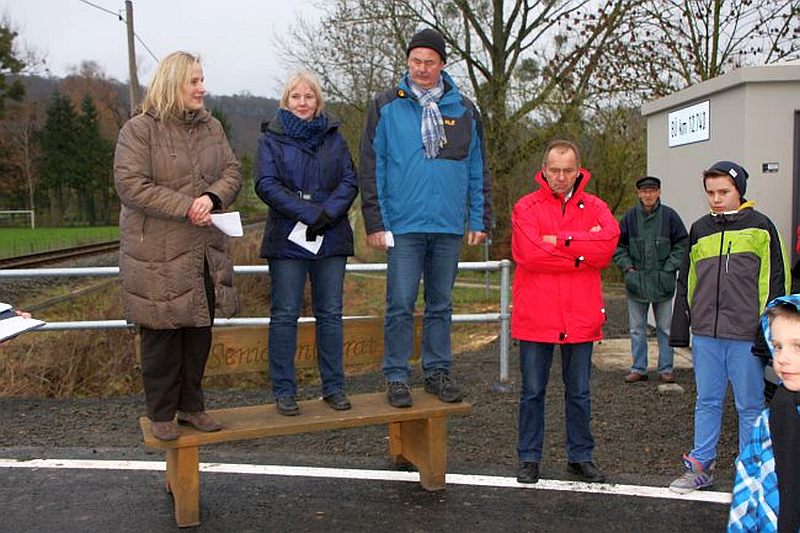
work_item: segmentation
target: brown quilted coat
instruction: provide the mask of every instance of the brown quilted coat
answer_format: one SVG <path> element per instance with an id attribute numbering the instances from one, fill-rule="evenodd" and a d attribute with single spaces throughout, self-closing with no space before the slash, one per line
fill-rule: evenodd
<path id="1" fill-rule="evenodd" d="M 234 287 L 232 263 L 227 254 L 227 239 L 216 227 L 194 227 L 185 216 L 193 200 L 207 191 L 217 196 L 225 209 L 234 201 L 241 186 L 240 166 L 228 143 L 220 123 L 203 109 L 190 119 L 172 117 L 162 121 L 148 114 L 139 114 L 128 121 L 120 131 L 114 158 L 114 182 L 122 204 L 120 216 L 120 267 L 122 280 L 124 313 L 127 320 L 154 329 L 170 329 L 211 325 L 203 280 L 204 258 L 208 261 L 215 291 L 217 316 L 230 317 L 238 311 L 238 297 Z"/>

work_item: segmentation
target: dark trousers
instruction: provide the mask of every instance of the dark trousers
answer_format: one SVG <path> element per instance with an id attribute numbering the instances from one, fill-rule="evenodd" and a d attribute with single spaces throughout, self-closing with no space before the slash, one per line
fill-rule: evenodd
<path id="1" fill-rule="evenodd" d="M 148 418 L 153 421 L 168 421 L 173 419 L 177 411 L 196 412 L 204 410 L 202 380 L 211 345 L 211 326 L 170 329 L 152 329 L 141 326 L 140 330 L 142 375 Z M 205 267 L 205 289 L 210 315 L 213 322 L 215 301 L 212 283 L 207 263 Z"/>

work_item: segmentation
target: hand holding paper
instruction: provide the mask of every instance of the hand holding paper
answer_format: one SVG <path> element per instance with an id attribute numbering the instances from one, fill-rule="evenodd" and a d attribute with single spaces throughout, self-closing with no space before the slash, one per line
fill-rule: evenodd
<path id="1" fill-rule="evenodd" d="M 211 220 L 212 224 L 225 234 L 232 237 L 239 237 L 243 236 L 243 231 L 240 214 L 238 211 L 218 214 L 211 214 Z"/>
<path id="2" fill-rule="evenodd" d="M 306 233 L 308 226 L 302 222 L 298 221 L 288 236 L 288 240 L 309 251 L 314 254 L 317 254 L 321 248 L 324 236 L 320 235 L 313 240 L 308 240 Z"/>
<path id="3" fill-rule="evenodd" d="M 16 336 L 23 332 L 43 326 L 46 322 L 31 318 L 29 314 L 17 312 L 10 304 L 0 303 L 0 343 Z"/>

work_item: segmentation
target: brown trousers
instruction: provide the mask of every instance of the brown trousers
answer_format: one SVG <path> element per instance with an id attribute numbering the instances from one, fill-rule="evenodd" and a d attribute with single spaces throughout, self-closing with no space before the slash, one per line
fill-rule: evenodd
<path id="1" fill-rule="evenodd" d="M 177 411 L 196 412 L 205 410 L 202 388 L 202 380 L 211 345 L 211 327 L 200 327 L 169 329 L 152 329 L 140 326 L 142 375 L 148 418 L 153 421 L 168 421 L 173 419 Z M 215 303 L 213 286 L 207 262 L 204 275 L 207 301 L 213 322 Z"/>

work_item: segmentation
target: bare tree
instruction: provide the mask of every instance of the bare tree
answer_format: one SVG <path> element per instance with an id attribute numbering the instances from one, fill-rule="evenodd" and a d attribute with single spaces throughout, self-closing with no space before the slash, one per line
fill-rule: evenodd
<path id="1" fill-rule="evenodd" d="M 37 179 L 36 168 L 34 163 L 37 153 L 35 135 L 43 120 L 36 103 L 22 102 L 8 108 L 6 115 L 0 122 L 0 148 L 4 154 L 7 164 L 12 170 L 11 175 L 19 176 L 24 180 L 29 209 L 36 210 L 35 195 Z"/>
<path id="2" fill-rule="evenodd" d="M 621 44 L 609 58 L 617 88 L 637 93 L 644 98 L 663 96 L 698 82 L 713 78 L 742 66 L 776 63 L 800 58 L 800 0 L 646 0 L 637 6 L 628 21 L 627 34 L 631 42 Z"/>

